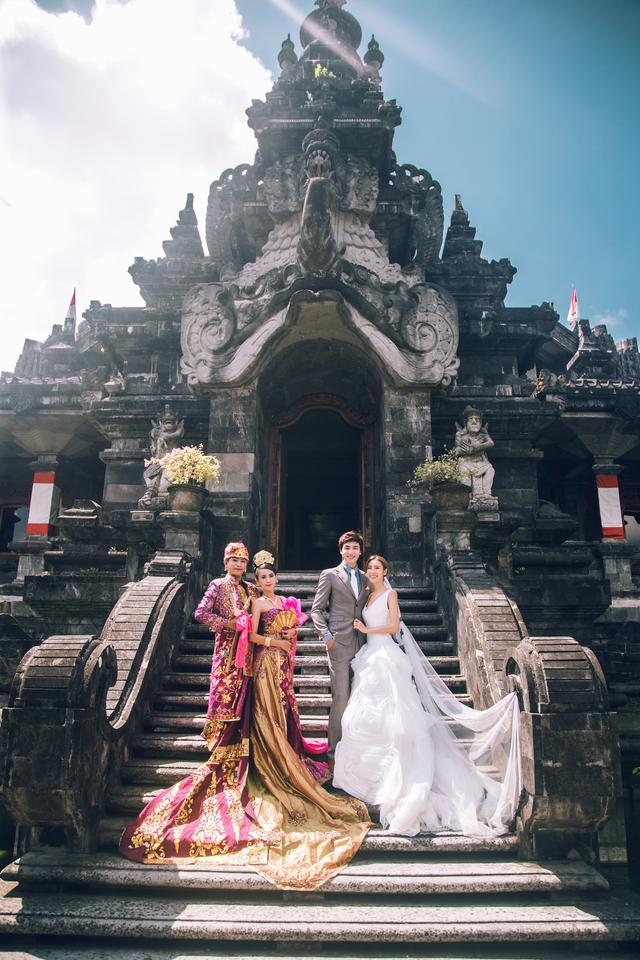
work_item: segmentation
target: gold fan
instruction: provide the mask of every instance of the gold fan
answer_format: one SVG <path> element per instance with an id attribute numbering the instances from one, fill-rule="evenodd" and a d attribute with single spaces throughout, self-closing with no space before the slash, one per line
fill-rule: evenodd
<path id="1" fill-rule="evenodd" d="M 270 625 L 270 632 L 279 633 L 284 630 L 292 629 L 297 626 L 297 616 L 294 610 L 290 609 L 285 610 L 281 610 L 276 616 Z"/>

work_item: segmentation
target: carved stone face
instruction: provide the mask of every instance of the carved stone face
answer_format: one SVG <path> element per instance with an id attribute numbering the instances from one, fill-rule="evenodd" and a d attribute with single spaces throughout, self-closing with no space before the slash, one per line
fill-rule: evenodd
<path id="1" fill-rule="evenodd" d="M 310 151 L 305 160 L 305 168 L 309 178 L 323 177 L 326 178 L 330 176 L 333 170 L 333 161 L 329 152 L 320 148 L 318 148 Z"/>
<path id="2" fill-rule="evenodd" d="M 470 414 L 466 422 L 466 430 L 470 433 L 476 433 L 480 432 L 482 426 L 481 419 L 477 414 Z"/>
<path id="3" fill-rule="evenodd" d="M 173 432 L 176 428 L 178 423 L 177 418 L 173 415 L 170 415 L 163 417 L 161 423 L 162 427 L 165 432 Z"/>

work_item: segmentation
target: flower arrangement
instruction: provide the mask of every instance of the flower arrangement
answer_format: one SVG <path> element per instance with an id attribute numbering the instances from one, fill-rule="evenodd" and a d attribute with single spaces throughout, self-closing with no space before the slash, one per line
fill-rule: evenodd
<path id="1" fill-rule="evenodd" d="M 165 472 L 169 483 L 173 485 L 187 485 L 194 484 L 203 486 L 207 483 L 218 484 L 220 477 L 221 463 L 216 457 L 204 453 L 203 447 L 200 443 L 198 446 L 191 446 L 177 447 L 160 459 L 155 458 L 145 461 L 145 466 L 149 466 L 155 463 L 159 464 Z"/>
<path id="2" fill-rule="evenodd" d="M 430 488 L 439 483 L 446 482 L 464 483 L 463 477 L 460 468 L 462 458 L 451 449 L 436 458 L 428 459 L 415 468 L 413 476 L 408 482 L 408 486 L 414 490 L 422 486 Z"/>

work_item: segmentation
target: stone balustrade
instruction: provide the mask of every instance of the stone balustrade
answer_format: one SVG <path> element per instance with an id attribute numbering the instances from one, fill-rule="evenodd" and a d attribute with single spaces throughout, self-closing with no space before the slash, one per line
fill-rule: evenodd
<path id="1" fill-rule="evenodd" d="M 148 575 L 126 587 L 107 620 L 99 638 L 88 636 L 53 636 L 29 651 L 20 663 L 0 725 L 0 791 L 8 811 L 18 824 L 16 854 L 36 846 L 61 845 L 88 853 L 96 847 L 99 821 L 110 784 L 116 779 L 132 738 L 139 732 L 146 703 L 170 663 L 173 648 L 180 637 L 191 592 L 192 567 L 185 556 L 174 553 L 150 562 Z"/>

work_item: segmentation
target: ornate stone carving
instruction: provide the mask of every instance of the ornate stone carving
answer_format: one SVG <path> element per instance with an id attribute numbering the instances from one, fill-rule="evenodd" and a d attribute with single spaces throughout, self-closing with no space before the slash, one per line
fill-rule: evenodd
<path id="1" fill-rule="evenodd" d="M 400 327 L 403 338 L 410 348 L 423 355 L 424 360 L 428 360 L 432 367 L 442 368 L 442 381 L 444 386 L 448 386 L 456 375 L 459 364 L 456 354 L 458 343 L 458 321 L 457 310 L 454 300 L 443 290 L 433 286 L 422 285 L 411 292 L 418 295 L 417 307 L 404 316 Z"/>
<path id="2" fill-rule="evenodd" d="M 184 420 L 180 421 L 169 405 L 165 405 L 163 413 L 157 420 L 152 420 L 152 428 L 150 432 L 150 442 L 151 458 L 159 460 L 178 446 L 184 435 Z M 155 509 L 165 504 L 167 500 L 167 492 L 169 481 L 163 468 L 157 463 L 152 463 L 146 467 L 143 476 L 146 487 L 145 493 L 137 505 L 142 509 Z"/>
<path id="3" fill-rule="evenodd" d="M 367 342 L 397 383 L 450 386 L 457 374 L 458 317 L 456 303 L 441 289 L 425 282 L 425 266 L 438 257 L 443 231 L 441 186 L 426 171 L 410 165 L 398 165 L 391 150 L 392 132 L 400 119 L 397 105 L 385 102 L 378 87 L 383 54 L 373 38 L 362 66 L 353 43 L 358 23 L 346 15 L 335 16 L 335 3 L 324 4 L 337 31 L 329 45 L 308 26 L 327 28 L 322 17 L 312 15 L 302 30 L 304 52 L 298 60 L 290 37 L 283 43 L 279 58 L 283 75 L 265 102 L 255 101 L 247 113 L 259 145 L 255 163 L 228 170 L 211 186 L 206 233 L 212 260 L 219 268 L 221 282 L 198 286 L 184 299 L 181 368 L 191 387 L 242 382 L 266 359 L 259 352 L 274 346 L 297 321 L 304 297 L 332 299 L 341 305 L 336 314 L 348 329 L 344 335 Z M 355 59 L 335 64 L 345 53 L 345 43 Z"/>
<path id="4" fill-rule="evenodd" d="M 201 284 L 191 290 L 184 300 L 182 325 L 183 339 L 187 341 L 191 352 L 201 350 L 207 353 L 217 353 L 224 349 L 232 338 L 236 328 L 236 319 L 230 292 L 221 284 Z"/>
<path id="5" fill-rule="evenodd" d="M 325 274 L 330 273 L 338 257 L 338 251 L 333 232 L 329 208 L 329 180 L 325 177 L 313 177 L 308 181 L 297 253 L 298 259 L 302 269 L 313 274 Z"/>
<path id="6" fill-rule="evenodd" d="M 491 494 L 495 471 L 488 458 L 486 451 L 495 445 L 488 433 L 487 424 L 483 425 L 481 411 L 473 407 L 467 407 L 463 412 L 463 425 L 456 424 L 455 451 L 461 458 L 460 468 L 465 482 L 472 486 L 470 509 L 480 512 L 494 512 L 498 510 L 498 499 Z"/>

